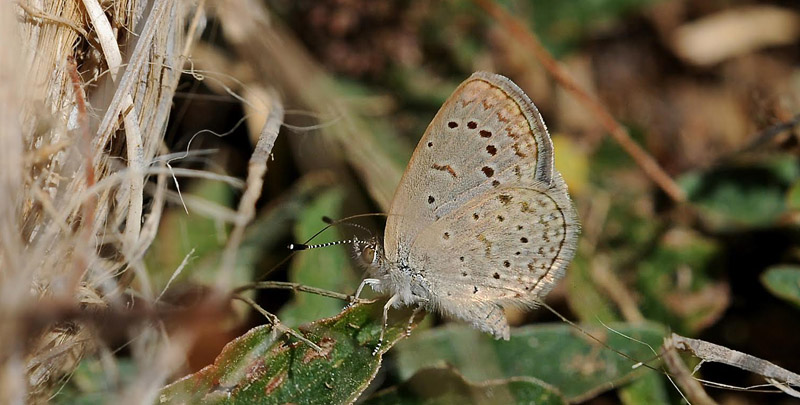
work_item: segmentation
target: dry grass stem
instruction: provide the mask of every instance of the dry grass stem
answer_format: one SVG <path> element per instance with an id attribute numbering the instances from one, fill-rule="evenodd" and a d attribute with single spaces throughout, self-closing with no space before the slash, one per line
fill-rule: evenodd
<path id="1" fill-rule="evenodd" d="M 715 405 L 716 403 L 705 391 L 699 381 L 696 380 L 683 362 L 675 349 L 674 343 L 671 339 L 666 338 L 662 349 L 663 354 L 662 358 L 670 374 L 671 379 L 683 390 L 682 394 L 686 396 L 691 404 L 704 405 Z"/>
<path id="2" fill-rule="evenodd" d="M 670 338 L 673 345 L 677 349 L 690 352 L 699 358 L 704 362 L 716 362 L 743 369 L 760 375 L 769 380 L 775 380 L 783 384 L 800 387 L 800 375 L 792 372 L 763 359 L 719 345 L 701 340 L 684 337 L 673 333 Z"/>
<path id="3" fill-rule="evenodd" d="M 283 122 L 284 114 L 283 106 L 277 96 L 272 95 L 269 115 L 264 125 L 248 165 L 248 172 L 244 194 L 240 199 L 237 217 L 222 256 L 220 268 L 217 280 L 217 285 L 223 292 L 229 289 L 232 278 L 231 274 L 235 267 L 237 250 L 242 241 L 246 225 L 251 222 L 255 215 L 255 207 L 262 191 L 264 176 L 267 170 L 267 163 Z"/>
<path id="4" fill-rule="evenodd" d="M 643 323 L 645 319 L 638 307 L 633 295 L 624 284 L 610 268 L 610 262 L 609 258 L 603 255 L 599 255 L 592 260 L 590 275 L 595 285 L 601 288 L 612 301 L 616 304 L 625 320 L 634 323 Z"/>
<path id="5" fill-rule="evenodd" d="M 127 293 L 151 299 L 153 295 L 142 259 L 159 226 L 169 176 L 206 176 L 184 169 L 169 170 L 163 161 L 156 160 L 182 68 L 199 26 L 196 12 L 188 35 L 184 24 L 191 5 L 181 1 L 153 1 L 151 7 L 134 0 L 119 0 L 102 4 L 95 0 L 62 3 L 25 0 L 0 6 L 1 36 L 10 40 L 0 51 L 0 134 L 4 145 L 0 150 L 0 194 L 11 197 L 0 200 L 0 277 L 0 316 L 6 326 L 0 334 L 0 396 L 36 403 L 47 400 L 61 377 L 69 375 L 79 361 L 102 346 L 86 318 L 70 313 L 124 308 Z M 163 349 L 164 336 L 156 332 L 134 347 L 133 357 L 144 358 Z M 50 307 L 62 307 L 64 311 L 40 318 L 43 323 L 32 330 L 20 314 L 32 314 Z M 149 188 L 152 197 L 146 211 L 144 185 L 153 174 L 159 177 Z M 150 391 L 164 384 L 165 374 L 151 374 Z M 241 183 L 221 175 L 210 176 L 236 185 Z M 136 292 L 127 289 L 136 274 Z"/>

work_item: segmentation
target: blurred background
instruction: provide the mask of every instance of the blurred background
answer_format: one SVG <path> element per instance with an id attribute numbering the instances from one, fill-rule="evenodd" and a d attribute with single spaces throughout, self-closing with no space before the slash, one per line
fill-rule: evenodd
<path id="1" fill-rule="evenodd" d="M 387 211 L 395 188 L 417 141 L 442 103 L 460 82 L 479 69 L 510 77 L 530 96 L 543 116 L 555 144 L 556 161 L 578 209 L 583 228 L 577 255 L 564 279 L 545 301 L 569 318 L 587 324 L 652 321 L 673 332 L 714 342 L 800 372 L 800 175 L 798 133 L 800 114 L 800 5 L 795 1 L 674 0 L 388 1 L 356 0 L 230 0 L 206 2 L 202 30 L 179 82 L 165 136 L 166 149 L 176 154 L 169 165 L 245 178 L 249 157 L 271 105 L 282 99 L 286 118 L 272 153 L 255 221 L 247 229 L 230 286 L 263 279 L 293 282 L 352 294 L 363 274 L 351 261 L 349 247 L 340 246 L 299 253 L 283 264 L 289 242 L 304 242 L 325 225 L 321 218 Z M 181 306 L 202 301 L 218 282 L 218 262 L 242 191 L 218 180 L 180 179 L 168 186 L 167 203 L 157 235 L 144 260 L 155 291 L 166 289 L 161 301 Z M 499 6 L 536 36 L 574 80 L 617 120 L 686 195 L 685 203 L 664 192 L 608 133 L 597 113 L 556 80 L 533 51 L 524 34 L 486 9 Z M 264 321 L 262 316 L 239 304 L 190 327 L 197 333 L 186 365 L 172 375 L 176 378 L 211 364 L 226 343 Z M 260 289 L 251 298 L 291 327 L 339 313 L 344 302 L 308 294 Z M 408 342 L 391 351 L 370 393 L 403 382 L 403 351 L 414 353 L 413 339 L 446 322 L 430 313 Z M 67 402 L 99 390 L 92 359 L 84 361 L 55 399 Z M 721 404 L 794 403 L 790 396 L 711 388 L 707 392 Z M 764 383 L 758 376 L 734 368 L 707 364 L 700 370 L 703 378 L 743 387 Z M 572 396 L 591 403 L 645 403 L 629 391 L 616 389 Z M 677 403 L 681 398 L 666 379 L 655 374 L 645 391 L 654 402 Z M 560 321 L 546 310 L 508 313 L 513 326 Z M 358 231 L 339 226 L 314 239 L 316 243 L 350 238 Z M 382 217 L 356 220 L 377 234 L 384 232 Z M 118 355 L 121 373 L 136 366 L 123 349 Z M 547 353 L 529 353 L 531 361 L 547 362 Z"/>

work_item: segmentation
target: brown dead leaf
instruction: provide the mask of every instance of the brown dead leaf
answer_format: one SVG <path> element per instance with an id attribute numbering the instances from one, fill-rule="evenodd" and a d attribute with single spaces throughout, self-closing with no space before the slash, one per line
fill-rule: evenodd
<path id="1" fill-rule="evenodd" d="M 730 9 L 706 17 L 697 21 L 685 24 L 673 32 L 671 44 L 676 54 L 688 62 L 698 65 L 712 65 L 729 58 L 746 54 L 767 47 L 793 44 L 800 36 L 800 15 L 788 9 L 769 6 L 749 6 L 736 9 Z"/>

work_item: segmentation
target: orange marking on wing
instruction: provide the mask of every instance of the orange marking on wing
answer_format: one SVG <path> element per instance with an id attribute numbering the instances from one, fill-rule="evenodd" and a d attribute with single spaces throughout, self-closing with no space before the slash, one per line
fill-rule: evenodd
<path id="1" fill-rule="evenodd" d="M 516 155 L 523 158 L 527 157 L 527 153 L 526 155 L 521 149 L 519 145 L 520 144 L 514 143 L 512 146 Z"/>
<path id="2" fill-rule="evenodd" d="M 453 177 L 457 177 L 457 175 L 453 168 L 449 165 L 439 165 L 434 163 L 431 168 L 433 168 L 440 171 L 446 171 L 452 175 Z"/>
<path id="3" fill-rule="evenodd" d="M 510 122 L 509 118 L 505 116 L 502 112 L 503 111 L 497 111 L 496 114 L 498 121 L 505 123 L 506 123 Z"/>

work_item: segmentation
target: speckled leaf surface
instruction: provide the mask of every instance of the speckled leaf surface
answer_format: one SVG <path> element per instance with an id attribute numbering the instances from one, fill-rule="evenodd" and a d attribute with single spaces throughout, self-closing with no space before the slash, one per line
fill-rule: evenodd
<path id="1" fill-rule="evenodd" d="M 272 403 L 329 404 L 350 403 L 355 401 L 372 380 L 380 367 L 383 354 L 405 335 L 406 320 L 397 313 L 397 323 L 389 325 L 384 343 L 378 355 L 372 355 L 380 330 L 379 319 L 383 302 L 355 306 L 334 317 L 321 320 L 300 328 L 301 333 L 324 349 L 322 353 L 285 336 L 276 336 L 268 326 L 256 327 L 228 344 L 213 364 L 164 388 L 158 401 L 163 404 L 193 403 L 198 404 L 268 404 Z"/>
<path id="2" fill-rule="evenodd" d="M 636 360 L 630 360 L 602 346 L 568 325 L 562 324 L 535 325 L 517 328 L 512 333 L 510 341 L 497 341 L 486 335 L 462 325 L 452 325 L 447 327 L 415 333 L 410 339 L 401 343 L 397 349 L 399 372 L 402 378 L 409 378 L 420 369 L 450 364 L 462 373 L 471 382 L 517 377 L 532 377 L 543 381 L 559 389 L 570 402 L 584 400 L 630 381 L 641 373 L 654 372 L 643 367 L 631 368 L 637 361 L 653 358 L 655 354 L 650 347 L 657 349 L 666 333 L 663 327 L 652 323 L 637 325 L 620 323 L 608 325 L 612 329 L 631 338 L 625 337 L 604 328 L 596 326 L 583 326 L 587 331 L 615 349 Z"/>

